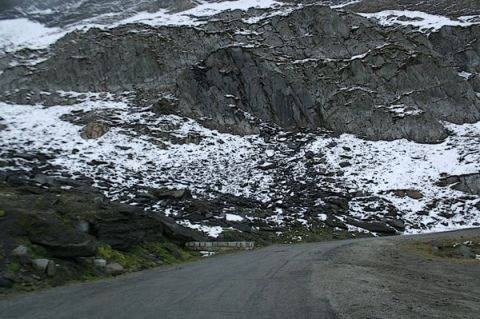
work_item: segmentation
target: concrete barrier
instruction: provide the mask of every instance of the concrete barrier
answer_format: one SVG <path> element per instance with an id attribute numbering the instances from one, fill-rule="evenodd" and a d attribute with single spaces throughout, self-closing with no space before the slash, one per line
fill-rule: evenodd
<path id="1" fill-rule="evenodd" d="M 187 242 L 184 246 L 188 249 L 198 251 L 216 251 L 239 250 L 250 250 L 254 248 L 254 242 L 238 241 L 240 242 Z"/>

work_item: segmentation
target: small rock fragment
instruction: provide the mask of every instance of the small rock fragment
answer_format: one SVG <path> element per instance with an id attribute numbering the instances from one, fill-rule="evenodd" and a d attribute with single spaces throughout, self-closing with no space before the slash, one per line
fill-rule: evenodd
<path id="1" fill-rule="evenodd" d="M 95 259 L 93 262 L 94 266 L 98 268 L 105 268 L 107 264 L 107 261 L 104 259 Z"/>
<path id="2" fill-rule="evenodd" d="M 28 249 L 27 247 L 23 245 L 19 245 L 12 251 L 12 255 L 15 256 L 26 256 L 28 253 Z"/>

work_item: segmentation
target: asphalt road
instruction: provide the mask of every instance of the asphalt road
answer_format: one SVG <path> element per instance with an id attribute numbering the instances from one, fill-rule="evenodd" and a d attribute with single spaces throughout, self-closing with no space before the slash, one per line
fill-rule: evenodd
<path id="1" fill-rule="evenodd" d="M 480 262 L 453 272 L 455 277 L 444 278 L 452 286 L 438 287 L 439 277 L 431 278 L 427 274 L 443 276 L 445 271 L 442 265 L 421 266 L 418 260 L 405 257 L 397 253 L 398 242 L 412 238 L 392 238 L 351 240 L 309 244 L 274 246 L 247 252 L 225 255 L 173 267 L 165 267 L 87 284 L 77 284 L 30 294 L 10 297 L 0 301 L 0 319 L 19 318 L 51 319 L 100 318 L 156 318 L 322 318 L 456 318 L 480 318 L 480 311 L 480 283 Z M 433 285 L 424 296 L 420 288 L 415 288 L 416 283 L 421 287 Z M 429 293 L 433 290 L 445 304 L 438 305 L 435 295 Z M 475 230 L 464 233 L 480 235 L 480 231 Z M 467 285 L 457 285 L 458 279 L 463 284 L 468 281 Z M 461 298 L 461 304 L 459 308 L 457 298 Z M 409 277 L 409 268 L 414 275 Z M 444 300 L 450 296 L 450 303 Z"/>

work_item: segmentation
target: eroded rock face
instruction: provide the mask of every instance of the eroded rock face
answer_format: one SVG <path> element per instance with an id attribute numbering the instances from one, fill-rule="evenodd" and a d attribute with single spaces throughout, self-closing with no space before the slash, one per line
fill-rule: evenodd
<path id="1" fill-rule="evenodd" d="M 434 143 L 442 140 L 449 134 L 440 121 L 462 124 L 480 120 L 480 103 L 477 93 L 479 82 L 474 75 L 471 80 L 459 77 L 459 67 L 471 72 L 477 71 L 480 48 L 472 41 L 480 32 L 480 27 L 445 29 L 429 37 L 419 33 L 396 29 L 383 29 L 361 16 L 332 10 L 327 7 L 315 6 L 297 10 L 285 17 L 274 17 L 257 24 L 247 24 L 232 13 L 219 15 L 218 21 L 205 24 L 200 28 L 135 26 L 137 32 L 131 32 L 132 25 L 105 31 L 93 29 L 85 33 L 72 33 L 54 45 L 50 59 L 35 66 L 7 68 L 0 82 L 4 99 L 32 104 L 42 98 L 34 93 L 40 91 L 136 91 L 144 103 L 157 104 L 161 96 L 171 96 L 174 102 L 169 111 L 202 120 L 205 124 L 224 131 L 242 134 L 259 133 L 265 123 L 289 129 L 322 128 L 343 133 L 352 133 L 371 140 L 391 140 L 405 138 L 424 143 Z M 196 50 L 184 50 L 192 46 Z"/>

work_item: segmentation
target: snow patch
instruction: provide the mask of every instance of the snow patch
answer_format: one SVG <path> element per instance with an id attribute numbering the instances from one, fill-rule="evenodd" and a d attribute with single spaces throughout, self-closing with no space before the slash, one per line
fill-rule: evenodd
<path id="1" fill-rule="evenodd" d="M 225 218 L 227 221 L 240 222 L 244 220 L 245 219 L 241 216 L 233 214 L 227 213 L 225 216 Z"/>
<path id="2" fill-rule="evenodd" d="M 389 26 L 398 25 L 415 27 L 422 31 L 437 31 L 445 26 L 465 27 L 480 23 L 479 21 L 475 22 L 474 16 L 462 17 L 454 20 L 448 17 L 429 14 L 421 11 L 395 10 L 387 10 L 373 13 L 360 13 L 361 16 L 371 19 L 375 19 L 381 26 Z"/>
<path id="3" fill-rule="evenodd" d="M 40 23 L 24 18 L 0 20 L 0 51 L 11 52 L 24 48 L 41 49 L 47 47 L 65 35 L 65 32 L 58 28 L 52 28 L 46 27 Z"/>

